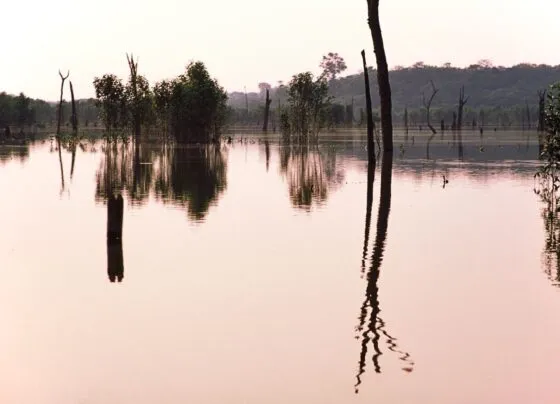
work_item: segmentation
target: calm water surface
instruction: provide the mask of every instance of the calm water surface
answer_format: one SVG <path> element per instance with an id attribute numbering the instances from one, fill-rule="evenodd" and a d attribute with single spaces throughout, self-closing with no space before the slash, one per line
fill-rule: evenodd
<path id="1" fill-rule="evenodd" d="M 462 139 L 434 138 L 427 149 L 427 138 L 420 135 L 398 138 L 394 157 L 368 173 L 364 138 L 353 135 L 333 135 L 316 147 L 288 147 L 254 138 L 216 148 L 113 145 L 83 143 L 74 154 L 62 149 L 62 166 L 54 143 L 39 141 L 28 146 L 0 146 L 0 254 L 1 258 L 0 310 L 3 326 L 0 338 L 0 402 L 21 404 L 282 403 L 558 403 L 556 380 L 560 370 L 560 294 L 555 254 L 551 252 L 551 221 L 544 204 L 534 192 L 538 150 L 534 135 L 512 134 L 483 138 L 468 131 Z M 123 243 L 107 243 L 107 196 L 120 191 L 124 198 Z"/>

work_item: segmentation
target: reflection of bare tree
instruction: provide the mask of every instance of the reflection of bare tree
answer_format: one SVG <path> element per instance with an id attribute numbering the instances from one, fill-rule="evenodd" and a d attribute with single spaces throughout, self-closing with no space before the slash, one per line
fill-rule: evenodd
<path id="1" fill-rule="evenodd" d="M 336 155 L 334 149 L 330 148 L 321 151 L 317 146 L 305 145 L 285 145 L 280 148 L 280 168 L 281 172 L 287 179 L 291 201 L 297 207 L 308 209 L 315 203 L 320 204 L 327 200 L 329 188 L 339 184 L 344 180 L 344 175 L 343 171 L 339 170 L 336 163 Z"/>
<path id="2" fill-rule="evenodd" d="M 0 165 L 16 159 L 23 163 L 29 158 L 29 144 L 25 143 L 11 144 L 2 143 L 4 144 L 0 144 Z"/>
<path id="3" fill-rule="evenodd" d="M 381 170 L 381 188 L 375 240 L 370 263 L 370 268 L 366 275 L 367 283 L 366 296 L 361 308 L 359 319 L 360 323 L 356 329 L 361 338 L 361 351 L 359 363 L 359 369 L 356 379 L 355 392 L 358 393 L 358 387 L 361 383 L 361 377 L 365 373 L 368 344 L 372 342 L 374 353 L 372 358 L 375 372 L 381 373 L 381 367 L 378 360 L 382 354 L 379 342 L 383 334 L 389 350 L 398 354 L 400 359 L 406 363 L 402 370 L 411 372 L 414 364 L 409 354 L 399 349 L 395 338 L 388 333 L 385 322 L 380 316 L 380 307 L 378 299 L 378 281 L 386 241 L 391 200 L 392 164 L 393 157 L 391 153 L 384 153 Z M 365 272 L 365 258 L 367 254 L 367 248 L 371 218 L 371 208 L 373 197 L 374 168 L 368 168 L 367 200 L 366 217 L 366 226 L 362 259 L 362 272 Z"/>
<path id="4" fill-rule="evenodd" d="M 540 188 L 535 188 L 535 192 L 540 198 L 544 206 L 541 214 L 544 224 L 546 238 L 545 239 L 545 245 L 543 253 L 543 262 L 547 276 L 554 286 L 560 287 L 560 219 L 558 214 L 560 198 L 554 189 L 555 185 L 554 180 L 549 176 L 541 176 Z"/>
<path id="5" fill-rule="evenodd" d="M 171 203 L 186 208 L 190 218 L 197 220 L 203 219 L 210 205 L 226 187 L 226 160 L 220 147 L 212 145 L 202 146 L 174 146 L 167 144 L 150 145 L 137 143 L 113 143 L 105 144 L 104 157 L 97 172 L 96 200 L 105 202 L 108 196 L 116 192 L 123 192 L 133 204 L 144 204 L 151 195 L 164 203 Z"/>

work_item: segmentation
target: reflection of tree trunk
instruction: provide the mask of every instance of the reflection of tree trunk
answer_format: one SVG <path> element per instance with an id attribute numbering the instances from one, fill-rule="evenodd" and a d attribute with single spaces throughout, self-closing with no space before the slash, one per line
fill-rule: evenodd
<path id="1" fill-rule="evenodd" d="M 64 178 L 63 164 L 62 160 L 61 149 L 62 148 L 60 140 L 57 135 L 57 137 L 58 151 L 60 168 L 61 178 L 61 183 L 62 191 L 63 191 L 65 187 Z"/>
<path id="2" fill-rule="evenodd" d="M 122 238 L 123 219 L 124 203 L 122 195 L 119 194 L 118 196 L 110 195 L 107 202 L 108 211 L 107 228 L 107 238 L 113 240 Z"/>
<path id="3" fill-rule="evenodd" d="M 115 240 L 107 239 L 107 245 L 108 277 L 111 283 L 116 281 L 121 282 L 124 276 L 124 265 L 122 243 L 122 239 Z"/>
<path id="4" fill-rule="evenodd" d="M 373 196 L 373 187 L 375 175 L 375 164 L 368 164 L 367 183 L 366 209 L 364 241 L 362 259 L 362 273 L 365 273 L 365 264 L 367 253 L 369 240 L 371 219 Z"/>
<path id="5" fill-rule="evenodd" d="M 268 139 L 266 139 L 265 142 L 265 151 L 266 163 L 266 167 L 267 173 L 269 169 L 270 155 L 270 148 Z"/>
<path id="6" fill-rule="evenodd" d="M 72 180 L 74 169 L 75 164 L 76 148 L 77 148 L 75 142 L 72 147 L 72 151 L 71 166 L 70 177 Z"/>
<path id="7" fill-rule="evenodd" d="M 430 145 L 435 135 L 435 133 L 433 133 L 429 138 L 427 142 L 427 147 L 426 151 L 427 157 L 426 157 L 428 161 L 430 158 Z"/>
<path id="8" fill-rule="evenodd" d="M 462 161 L 464 157 L 464 152 L 462 140 L 462 134 L 460 130 L 457 135 L 458 143 L 458 159 Z"/>
<path id="9" fill-rule="evenodd" d="M 135 197 L 137 197 L 139 179 L 140 177 L 140 146 L 138 141 L 134 141 L 134 147 L 133 170 L 133 175 L 132 194 Z"/>
<path id="10" fill-rule="evenodd" d="M 371 340 L 374 349 L 373 362 L 375 372 L 381 373 L 379 358 L 382 354 L 379 344 L 380 340 L 380 332 L 387 337 L 386 341 L 389 345 L 389 350 L 401 354 L 400 359 L 409 365 L 402 370 L 411 371 L 413 363 L 407 353 L 398 350 L 396 339 L 389 335 L 385 328 L 385 322 L 379 317 L 380 309 L 378 298 L 378 282 L 388 228 L 388 222 L 391 204 L 392 168 L 392 153 L 384 153 L 381 170 L 381 181 L 380 198 L 377 221 L 376 234 L 369 271 L 366 276 L 367 280 L 366 297 L 360 311 L 359 324 L 357 331 L 361 333 L 361 350 L 359 364 L 359 369 L 356 379 L 355 392 L 358 393 L 358 387 L 361 383 L 361 377 L 365 371 L 368 344 Z M 373 194 L 373 171 L 369 168 L 368 173 L 367 206 L 366 211 L 366 231 L 364 237 L 364 251 L 362 257 L 362 269 L 365 265 L 365 257 L 368 243 L 371 212 L 371 206 Z M 368 313 L 368 306 L 370 311 L 367 328 L 365 324 Z"/>

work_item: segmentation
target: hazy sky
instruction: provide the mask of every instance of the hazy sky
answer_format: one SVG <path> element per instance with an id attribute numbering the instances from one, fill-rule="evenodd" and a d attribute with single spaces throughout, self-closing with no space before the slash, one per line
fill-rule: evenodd
<path id="1" fill-rule="evenodd" d="M 256 90 L 258 81 L 267 81 L 274 85 L 278 80 L 288 81 L 293 73 L 309 70 L 317 72 L 322 55 L 330 51 L 337 52 L 346 59 L 349 73 L 359 72 L 361 65 L 360 50 L 368 49 L 368 64 L 375 64 L 371 38 L 367 23 L 367 0 L 286 0 L 274 1 L 242 0 L 184 1 L 64 0 L 2 0 L 2 25 L 4 37 L 0 62 L 0 89 L 12 93 L 24 92 L 34 98 L 57 99 L 60 86 L 57 69 L 70 71 L 77 98 L 93 96 L 92 78 L 105 73 L 114 73 L 126 80 L 127 74 L 126 51 L 139 57 L 139 71 L 152 82 L 180 74 L 189 60 L 201 60 L 227 90 Z M 449 62 L 462 67 L 484 58 L 505 66 L 523 62 L 560 64 L 560 55 L 558 51 L 560 2 L 553 0 L 476 0 L 463 1 L 442 0 L 381 0 L 381 19 L 389 65 L 410 65 L 420 60 L 430 64 Z"/>

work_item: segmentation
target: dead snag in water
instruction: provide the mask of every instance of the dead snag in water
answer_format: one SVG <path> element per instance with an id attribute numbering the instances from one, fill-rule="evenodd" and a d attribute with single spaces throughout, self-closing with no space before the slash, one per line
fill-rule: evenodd
<path id="1" fill-rule="evenodd" d="M 71 121 L 73 129 L 73 132 L 74 136 L 77 136 L 78 128 L 78 121 L 75 102 L 73 87 L 71 80 L 69 83 L 71 96 L 71 100 L 72 112 Z"/>
<path id="2" fill-rule="evenodd" d="M 367 69 L 367 66 L 365 52 L 363 49 L 361 52 L 364 72 L 365 90 L 366 103 L 367 121 L 367 137 L 368 159 L 369 162 L 375 164 L 375 157 L 374 134 L 374 127 L 372 111 L 372 104 L 370 91 L 369 76 Z"/>
<path id="3" fill-rule="evenodd" d="M 393 148 L 392 106 L 391 91 L 388 67 L 379 17 L 379 0 L 367 0 L 368 8 L 368 24 L 370 29 L 374 47 L 374 51 L 376 56 L 378 85 L 380 98 L 382 134 L 383 138 L 383 147 L 385 152 L 392 152 Z"/>
<path id="4" fill-rule="evenodd" d="M 268 128 L 268 124 L 270 108 L 271 102 L 272 102 L 269 96 L 269 89 L 266 89 L 266 95 L 265 106 L 264 115 L 263 132 L 267 132 Z"/>
<path id="5" fill-rule="evenodd" d="M 431 85 L 432 89 L 432 93 L 430 97 L 426 99 L 424 94 L 422 91 L 422 100 L 424 107 L 426 110 L 426 116 L 427 124 L 430 129 L 434 135 L 438 132 L 434 129 L 434 128 L 431 123 L 430 116 L 430 111 L 431 105 L 435 96 L 439 90 L 435 86 L 432 80 L 430 80 Z"/>
<path id="6" fill-rule="evenodd" d="M 130 82 L 132 93 L 133 102 L 132 115 L 132 121 L 135 139 L 138 139 L 140 135 L 140 130 L 141 120 L 138 97 L 137 74 L 138 60 L 134 61 L 133 53 L 130 56 L 126 53 L 127 61 L 129 66 L 130 74 Z"/>
<path id="7" fill-rule="evenodd" d="M 404 114 L 404 118 L 405 134 L 408 135 L 409 129 L 408 115 L 408 111 L 407 107 L 405 107 Z"/>
<path id="8" fill-rule="evenodd" d="M 545 128 L 545 104 L 546 90 L 541 90 L 543 91 L 538 91 L 539 103 L 539 115 L 538 128 L 538 132 L 543 132 Z"/>
<path id="9" fill-rule="evenodd" d="M 461 86 L 459 94 L 458 117 L 457 115 L 457 130 L 462 130 L 463 111 L 464 107 L 468 101 L 469 97 L 465 97 L 464 88 L 464 86 Z"/>
<path id="10" fill-rule="evenodd" d="M 69 77 L 69 71 L 68 71 L 66 76 L 63 76 L 59 69 L 59 75 L 61 79 L 60 102 L 59 100 L 59 103 L 57 125 L 57 131 L 56 133 L 58 137 L 60 134 L 60 130 L 62 118 L 62 112 L 63 94 L 64 84 L 65 80 Z"/>

